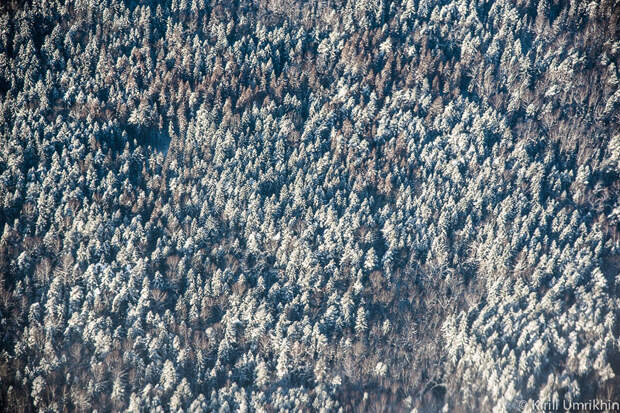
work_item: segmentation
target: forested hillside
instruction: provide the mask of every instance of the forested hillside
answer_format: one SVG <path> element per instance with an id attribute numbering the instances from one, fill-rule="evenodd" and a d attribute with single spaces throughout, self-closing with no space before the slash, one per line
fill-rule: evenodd
<path id="1" fill-rule="evenodd" d="M 0 408 L 6 412 L 121 411 L 143 412 L 322 411 L 513 412 L 534 410 L 536 400 L 620 400 L 620 72 L 620 7 L 615 0 L 406 0 L 264 0 L 168 0 L 9 0 L 0 2 Z"/>

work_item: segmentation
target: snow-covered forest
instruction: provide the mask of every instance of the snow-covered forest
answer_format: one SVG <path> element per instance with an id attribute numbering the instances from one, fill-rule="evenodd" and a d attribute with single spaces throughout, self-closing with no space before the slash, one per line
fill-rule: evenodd
<path id="1" fill-rule="evenodd" d="M 511 412 L 535 410 L 536 400 L 620 400 L 620 72 L 620 6 L 617 1 L 545 0 L 233 0 L 8 0 L 0 2 L 0 410 L 13 412 L 118 411 L 144 412 L 323 411 Z"/>

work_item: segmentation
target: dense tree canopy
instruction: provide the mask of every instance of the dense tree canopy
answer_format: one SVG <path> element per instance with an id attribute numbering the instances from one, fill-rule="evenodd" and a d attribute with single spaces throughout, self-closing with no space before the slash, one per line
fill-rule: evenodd
<path id="1" fill-rule="evenodd" d="M 515 411 L 518 401 L 620 399 L 620 244 L 619 15 L 615 1 L 537 0 L 284 1 L 148 0 L 13 0 L 0 4 L 0 406 L 7 411 L 411 411 Z"/>

